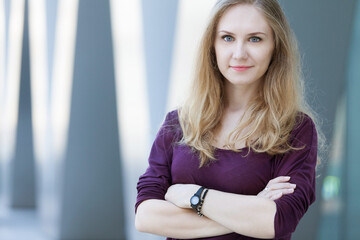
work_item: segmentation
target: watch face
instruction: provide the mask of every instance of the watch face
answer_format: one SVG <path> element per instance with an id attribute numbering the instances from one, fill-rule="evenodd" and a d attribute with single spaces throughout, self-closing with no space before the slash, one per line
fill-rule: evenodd
<path id="1" fill-rule="evenodd" d="M 200 199 L 199 198 L 198 196 L 193 196 L 190 200 L 191 204 L 193 205 L 197 205 L 198 204 Z"/>

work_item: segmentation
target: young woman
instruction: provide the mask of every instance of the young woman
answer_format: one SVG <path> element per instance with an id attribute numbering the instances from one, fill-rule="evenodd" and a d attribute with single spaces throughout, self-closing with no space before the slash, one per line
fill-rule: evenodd
<path id="1" fill-rule="evenodd" d="M 215 239 L 220 240 L 257 239 L 290 239 L 299 221 L 315 198 L 315 168 L 317 160 L 317 134 L 311 113 L 304 100 L 297 45 L 283 12 L 276 0 L 220 0 L 215 4 L 210 21 L 202 39 L 192 91 L 185 104 L 178 109 L 167 114 L 165 121 L 158 133 L 150 153 L 148 170 L 139 178 L 136 208 L 136 227 L 140 231 L 166 236 L 170 239 Z"/>

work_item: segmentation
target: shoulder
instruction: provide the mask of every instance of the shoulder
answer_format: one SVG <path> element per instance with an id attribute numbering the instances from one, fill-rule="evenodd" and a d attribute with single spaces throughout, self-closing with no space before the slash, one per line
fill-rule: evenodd
<path id="1" fill-rule="evenodd" d="M 182 134 L 181 127 L 179 121 L 178 110 L 176 109 L 171 111 L 166 114 L 165 119 L 162 125 L 160 132 L 160 134 L 163 134 L 174 137 L 177 139 L 180 137 L 181 139 L 181 132 Z"/>
<path id="2" fill-rule="evenodd" d="M 286 152 L 275 157 L 274 160 L 273 176 L 290 176 L 289 173 L 297 173 L 299 169 L 306 168 L 308 173 L 314 173 L 317 162 L 317 133 L 315 128 L 315 124 L 311 117 L 304 113 L 299 113 L 296 118 L 296 122 L 290 135 L 288 142 L 288 145 L 292 148 Z"/>
<path id="3" fill-rule="evenodd" d="M 179 121 L 178 110 L 176 109 L 171 111 L 166 114 L 165 119 L 163 123 L 162 128 L 164 128 L 168 130 L 175 130 L 179 129 L 180 125 Z"/>
<path id="4" fill-rule="evenodd" d="M 296 123 L 294 129 L 295 130 L 300 127 L 307 127 L 311 128 L 315 127 L 315 124 L 312 118 L 307 114 L 302 112 L 298 112 L 296 118 Z"/>
<path id="5" fill-rule="evenodd" d="M 170 123 L 168 124 L 175 123 L 179 123 L 178 109 L 174 109 L 176 110 L 173 110 L 167 113 L 165 119 L 164 123 Z"/>
<path id="6" fill-rule="evenodd" d="M 311 145 L 317 144 L 317 135 L 315 123 L 311 117 L 305 113 L 301 112 L 299 112 L 296 117 L 295 124 L 293 129 L 290 135 L 290 140 L 293 144 L 291 145 L 296 145 L 300 144 Z"/>

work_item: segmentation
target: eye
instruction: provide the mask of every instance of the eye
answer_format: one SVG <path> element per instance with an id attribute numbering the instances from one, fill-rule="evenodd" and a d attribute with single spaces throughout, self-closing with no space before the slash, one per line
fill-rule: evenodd
<path id="1" fill-rule="evenodd" d="M 224 39 L 225 42 L 230 42 L 234 41 L 234 38 L 233 37 L 229 35 L 226 35 L 221 38 Z"/>
<path id="2" fill-rule="evenodd" d="M 260 42 L 261 40 L 261 38 L 257 37 L 250 37 L 249 41 L 252 42 Z"/>

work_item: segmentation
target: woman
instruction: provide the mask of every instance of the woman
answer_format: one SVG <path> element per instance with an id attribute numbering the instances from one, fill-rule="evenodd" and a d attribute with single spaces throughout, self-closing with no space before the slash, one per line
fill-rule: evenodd
<path id="1" fill-rule="evenodd" d="M 136 227 L 140 231 L 166 236 L 170 239 L 195 239 L 199 238 L 224 240 L 264 238 L 271 239 L 290 239 L 299 221 L 315 198 L 315 170 L 317 155 L 317 135 L 310 111 L 304 101 L 300 73 L 299 59 L 296 42 L 277 0 L 221 0 L 216 3 L 208 26 L 202 39 L 192 91 L 184 105 L 176 111 L 168 113 L 164 123 L 157 135 L 150 154 L 148 170 L 139 178 L 136 208 Z"/>

